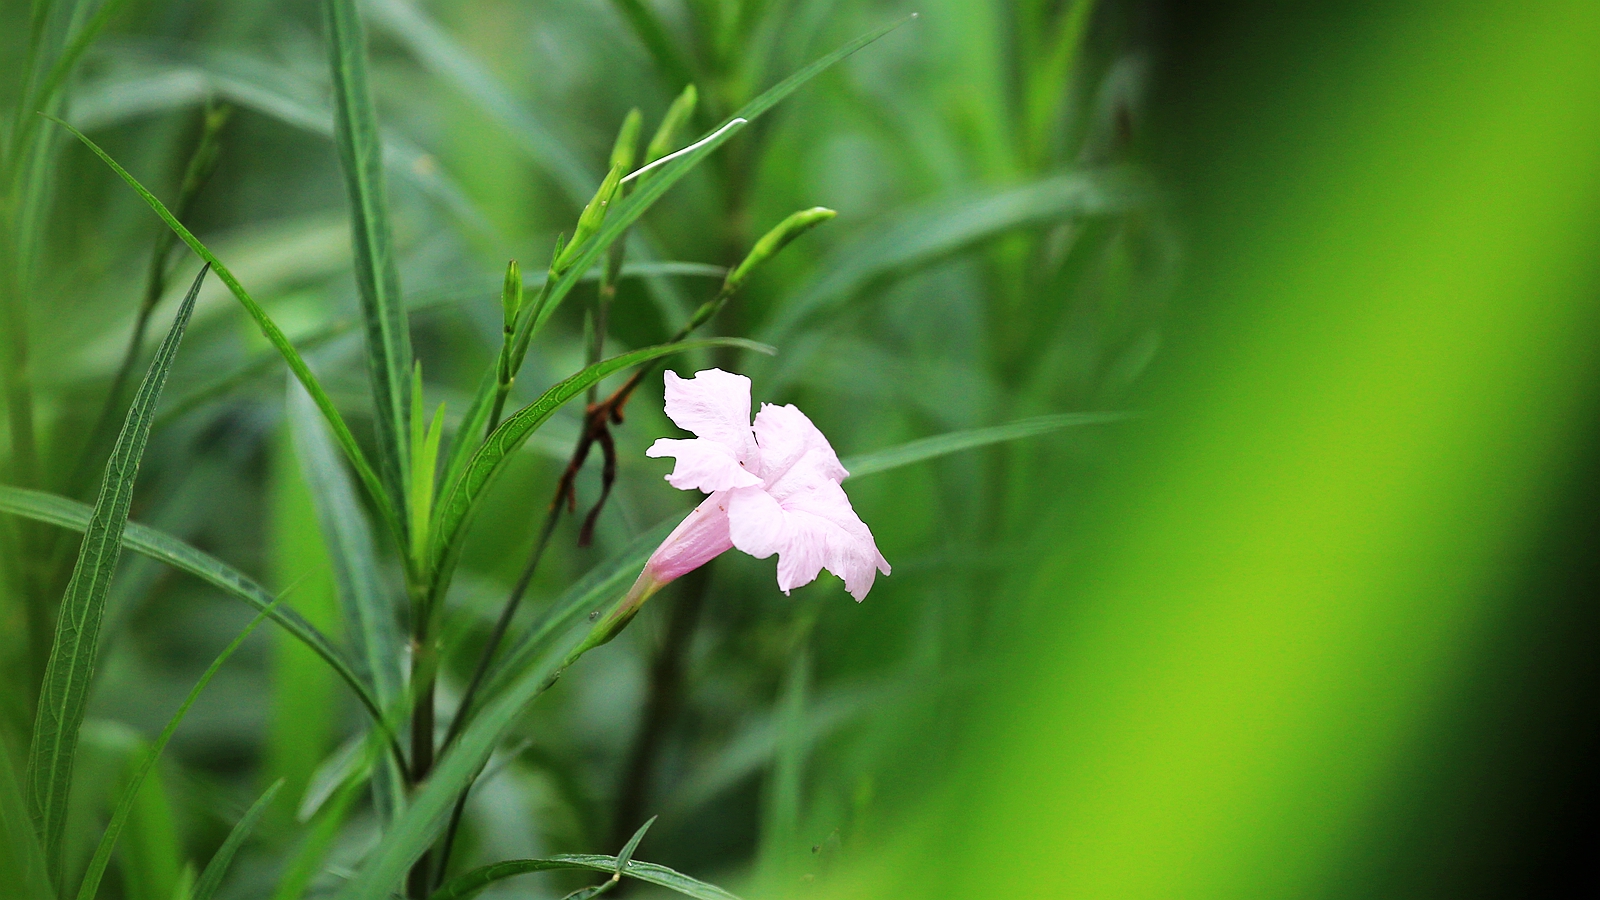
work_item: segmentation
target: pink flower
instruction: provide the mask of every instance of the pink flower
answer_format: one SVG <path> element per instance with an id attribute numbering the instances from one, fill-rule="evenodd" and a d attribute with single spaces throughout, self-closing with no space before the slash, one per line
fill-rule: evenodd
<path id="1" fill-rule="evenodd" d="M 823 435 L 797 407 L 763 404 L 752 425 L 750 379 L 711 368 L 685 381 L 670 370 L 665 373 L 666 413 L 678 426 L 698 436 L 688 440 L 660 439 L 646 452 L 649 457 L 676 457 L 675 469 L 665 479 L 680 490 L 698 489 L 710 495 L 678 526 L 651 557 L 640 579 L 663 585 L 735 547 L 761 560 L 777 553 L 777 584 L 786 593 L 813 581 L 824 568 L 843 579 L 848 592 L 859 601 L 866 597 L 879 571 L 888 576 L 891 567 L 877 549 L 871 531 L 855 513 L 840 483 L 849 475 Z"/>

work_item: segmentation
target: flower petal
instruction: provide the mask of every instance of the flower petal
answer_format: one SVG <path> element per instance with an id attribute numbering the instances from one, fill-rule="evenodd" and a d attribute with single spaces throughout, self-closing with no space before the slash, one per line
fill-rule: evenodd
<path id="1" fill-rule="evenodd" d="M 657 582 L 664 584 L 700 567 L 733 547 L 729 532 L 726 492 L 712 493 L 673 531 L 653 553 L 645 569 Z"/>
<path id="2" fill-rule="evenodd" d="M 735 458 L 753 470 L 758 468 L 758 452 L 751 426 L 751 383 L 749 378 L 713 368 L 696 373 L 692 379 L 683 379 L 670 370 L 665 372 L 665 412 L 675 424 L 705 440 L 723 444 Z"/>
<path id="3" fill-rule="evenodd" d="M 878 550 L 870 530 L 855 513 L 841 486 L 828 482 L 815 489 L 792 495 L 782 501 L 786 524 L 785 545 L 780 551 L 778 567 L 779 587 L 786 592 L 814 580 L 821 568 L 825 568 L 845 581 L 847 591 L 859 601 L 864 599 L 874 583 L 877 572 L 890 573 L 890 566 Z"/>
<path id="4" fill-rule="evenodd" d="M 668 483 L 681 490 L 700 490 L 708 493 L 735 488 L 760 485 L 763 481 L 747 469 L 728 447 L 722 443 L 701 439 L 683 440 L 659 439 L 645 452 L 648 457 L 675 457 L 677 461 L 672 473 L 666 476 Z"/>
<path id="5" fill-rule="evenodd" d="M 826 438 L 806 416 L 793 405 L 779 406 L 764 403 L 755 420 L 753 430 L 760 447 L 762 476 L 770 493 L 780 501 L 791 495 L 815 489 L 825 483 L 837 484 L 849 476 Z"/>
<path id="6" fill-rule="evenodd" d="M 759 488 L 746 488 L 729 492 L 728 510 L 730 534 L 735 547 L 757 559 L 764 559 L 780 551 L 785 546 L 787 530 L 785 512 L 776 499 Z"/>

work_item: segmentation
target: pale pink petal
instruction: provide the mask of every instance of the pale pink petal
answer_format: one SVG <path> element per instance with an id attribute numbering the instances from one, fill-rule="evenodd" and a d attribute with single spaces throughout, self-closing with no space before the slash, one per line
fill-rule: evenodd
<path id="1" fill-rule="evenodd" d="M 659 439 L 645 452 L 648 457 L 675 457 L 677 461 L 673 472 L 665 477 L 671 485 L 682 490 L 700 490 L 708 493 L 734 488 L 760 485 L 763 481 L 748 470 L 725 444 L 703 439 L 682 440 Z"/>
<path id="2" fill-rule="evenodd" d="M 656 582 L 664 584 L 700 567 L 734 546 L 728 532 L 727 493 L 719 492 L 709 496 L 672 532 L 654 552 L 647 563 L 645 570 Z"/>
<path id="3" fill-rule="evenodd" d="M 680 427 L 705 440 L 724 444 L 735 458 L 753 470 L 758 469 L 758 453 L 751 427 L 751 383 L 749 378 L 713 368 L 696 373 L 692 379 L 683 379 L 670 370 L 665 373 L 665 411 L 669 418 Z"/>
<path id="4" fill-rule="evenodd" d="M 775 498 L 759 488 L 745 488 L 729 492 L 728 512 L 731 538 L 736 548 L 758 559 L 767 558 L 782 549 L 786 542 L 786 514 Z"/>
<path id="5" fill-rule="evenodd" d="M 824 482 L 838 484 L 848 475 L 826 438 L 802 412 L 792 405 L 781 406 L 763 404 L 755 420 L 753 429 L 760 447 L 762 476 L 768 491 L 780 500 L 790 495 L 815 489 Z"/>
<path id="6" fill-rule="evenodd" d="M 815 489 L 791 495 L 782 501 L 785 517 L 785 546 L 779 550 L 778 579 L 780 588 L 786 592 L 814 580 L 820 569 L 825 568 L 845 581 L 847 591 L 859 601 L 864 599 L 874 583 L 877 572 L 890 573 L 890 566 L 878 550 L 870 530 L 855 513 L 842 488 L 829 481 Z"/>

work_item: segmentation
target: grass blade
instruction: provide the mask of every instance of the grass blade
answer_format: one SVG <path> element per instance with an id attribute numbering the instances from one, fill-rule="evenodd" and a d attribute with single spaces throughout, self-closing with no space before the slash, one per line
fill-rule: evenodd
<path id="1" fill-rule="evenodd" d="M 842 461 L 852 480 L 962 451 L 1050 433 L 1064 428 L 1116 423 L 1136 418 L 1134 414 L 1123 412 L 1100 412 L 1096 413 L 1073 413 L 1039 416 L 997 426 L 953 432 L 917 440 L 895 447 L 852 457 Z"/>
<path id="2" fill-rule="evenodd" d="M 468 100 L 484 109 L 487 114 L 501 124 L 531 158 L 553 177 L 571 199 L 583 203 L 593 193 L 594 183 L 589 170 L 549 126 L 535 117 L 473 57 L 455 42 L 447 32 L 414 5 L 406 0 L 369 0 L 368 7 L 375 22 L 410 50 L 427 69 L 454 85 Z"/>
<path id="3" fill-rule="evenodd" d="M 850 242 L 818 268 L 824 275 L 783 303 L 776 318 L 763 331 L 763 340 L 779 344 L 805 320 L 845 302 L 873 280 L 887 274 L 930 262 L 1012 229 L 1071 215 L 1102 215 L 1120 213 L 1147 204 L 1149 189 L 1129 170 L 1069 173 L 980 196 L 938 201 L 874 225 L 861 240 Z"/>
<path id="4" fill-rule="evenodd" d="M 460 544 L 460 539 L 479 501 L 507 461 L 538 428 L 565 403 L 611 374 L 657 358 L 698 348 L 726 346 L 760 349 L 760 345 L 739 339 L 718 338 L 649 347 L 617 356 L 590 366 L 549 389 L 538 399 L 503 421 L 468 460 L 457 480 L 446 487 L 431 532 L 435 537 L 431 557 L 436 575 L 435 592 L 443 587 Z"/>
<path id="5" fill-rule="evenodd" d="M 188 711 L 222 666 L 268 616 L 272 606 L 259 612 L 246 627 L 216 658 L 202 675 L 140 762 L 117 804 L 100 842 L 91 859 L 76 896 L 78 900 L 94 900 L 104 873 L 121 832 L 134 808 L 141 787 Z"/>
<path id="6" fill-rule="evenodd" d="M 280 779 L 268 788 L 266 792 L 257 799 L 235 826 L 204 869 L 189 896 L 189 900 L 211 900 L 218 889 L 234 856 L 253 832 L 285 783 Z"/>
<path id="7" fill-rule="evenodd" d="M 583 870 L 614 875 L 620 866 L 625 866 L 621 874 L 700 900 L 740 900 L 737 896 L 723 889 L 657 864 L 603 855 L 562 854 L 550 858 L 510 860 L 484 866 L 455 877 L 430 896 L 429 900 L 466 900 L 497 881 L 534 872 L 564 870 Z"/>
<path id="8" fill-rule="evenodd" d="M 380 464 L 394 507 L 406 510 L 409 445 L 411 350 L 408 321 L 403 307 L 384 177 L 382 145 L 367 77 L 367 42 L 355 0 L 324 0 L 325 23 L 335 101 L 335 140 L 349 196 L 356 279 L 366 332 L 368 369 L 376 417 Z M 409 523 L 399 521 L 402 537 Z"/>
<path id="9" fill-rule="evenodd" d="M 250 578 L 219 560 L 164 532 L 130 521 L 122 536 L 122 543 L 127 548 L 191 574 L 260 611 L 269 609 L 274 597 Z M 308 646 L 341 677 L 376 721 L 382 721 L 381 706 L 341 651 L 321 633 L 291 609 L 279 608 L 271 609 L 269 616 L 274 622 Z M 91 508 L 77 501 L 43 492 L 0 486 L 0 511 L 82 532 L 89 528 Z"/>
<path id="10" fill-rule="evenodd" d="M 342 451 L 356 471 L 369 495 L 397 537 L 403 534 L 395 509 L 377 476 L 333 402 L 303 359 L 281 330 L 215 255 L 179 222 L 155 196 L 89 138 L 65 122 L 55 118 L 58 124 L 74 135 L 131 187 L 170 228 L 199 256 L 204 260 L 245 308 L 265 337 L 282 356 L 295 376 L 313 398 L 331 428 Z"/>
<path id="11" fill-rule="evenodd" d="M 98 497 L 62 602 L 36 719 L 28 765 L 29 809 L 37 825 L 54 884 L 60 885 L 62 841 L 79 734 L 85 712 L 89 686 L 97 660 L 99 636 L 109 586 L 119 560 L 135 482 L 158 402 L 207 270 L 201 268 L 138 389 L 106 467 Z"/>

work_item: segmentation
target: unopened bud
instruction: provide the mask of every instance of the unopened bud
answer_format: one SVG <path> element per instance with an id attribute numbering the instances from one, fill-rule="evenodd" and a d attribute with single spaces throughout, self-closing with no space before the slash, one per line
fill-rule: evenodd
<path id="1" fill-rule="evenodd" d="M 647 148 L 645 163 L 651 163 L 665 156 L 673 150 L 677 134 L 689 121 L 692 117 L 698 102 L 697 88 L 690 83 L 669 107 Z"/>
<path id="2" fill-rule="evenodd" d="M 639 138 L 642 127 L 642 113 L 636 108 L 631 110 L 625 118 L 614 144 L 610 159 L 610 168 L 621 169 L 625 172 L 633 168 L 638 149 Z"/>
<path id="3" fill-rule="evenodd" d="M 521 306 L 523 289 L 519 266 L 516 260 L 511 260 L 508 265 L 502 291 L 502 302 L 504 314 L 504 326 L 507 333 L 512 332 L 515 328 Z"/>
<path id="4" fill-rule="evenodd" d="M 625 171 L 621 168 L 613 167 L 590 202 L 581 214 L 571 240 L 556 260 L 554 271 L 563 272 L 572 265 L 588 240 L 598 232 L 603 224 L 610 203 L 616 195 Z"/>
<path id="5" fill-rule="evenodd" d="M 818 207 L 792 214 L 758 241 L 744 260 L 726 278 L 723 292 L 732 292 L 741 288 L 751 272 L 780 252 L 791 242 L 813 228 L 834 218 L 837 214 L 834 210 Z"/>

